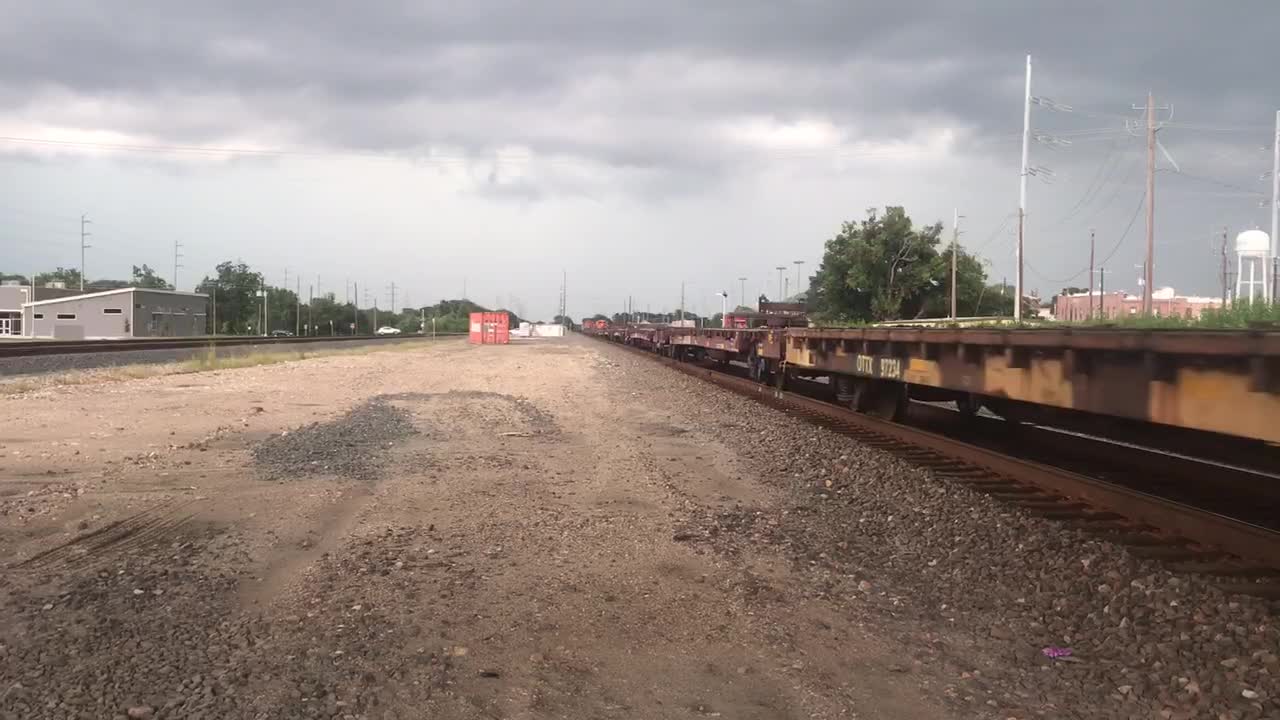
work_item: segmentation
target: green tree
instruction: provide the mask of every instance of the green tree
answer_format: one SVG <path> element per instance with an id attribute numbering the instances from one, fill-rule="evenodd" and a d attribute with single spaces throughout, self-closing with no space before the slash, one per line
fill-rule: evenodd
<path id="1" fill-rule="evenodd" d="M 337 303 L 334 293 L 326 293 L 321 296 L 313 298 L 309 308 L 307 321 L 313 326 L 311 333 L 320 335 L 343 334 L 348 331 L 353 314 L 353 310 L 350 305 Z"/>
<path id="2" fill-rule="evenodd" d="M 24 285 L 29 284 L 29 280 L 27 276 L 20 274 L 12 274 L 0 272 L 0 281 L 17 281 Z"/>
<path id="3" fill-rule="evenodd" d="M 812 297 L 808 300 L 812 310 L 825 317 L 838 320 L 869 321 L 921 316 L 933 296 L 948 292 L 937 250 L 941 228 L 940 223 L 916 229 L 902 207 L 886 207 L 882 215 L 874 209 L 868 209 L 866 219 L 859 222 L 845 222 L 837 235 L 827 241 L 823 261 L 811 282 Z"/>
<path id="4" fill-rule="evenodd" d="M 159 276 L 148 265 L 144 264 L 140 267 L 136 265 L 132 266 L 131 285 L 135 287 L 155 289 L 173 289 L 173 287 Z"/>
<path id="5" fill-rule="evenodd" d="M 262 284 L 262 277 L 242 261 L 225 261 L 216 265 L 216 274 L 213 278 L 206 276 L 196 288 L 196 292 L 207 294 L 214 300 L 209 316 L 211 324 L 216 314 L 217 327 L 216 332 L 224 334 L 243 334 L 251 332 L 260 333 L 261 329 L 258 318 L 261 301 L 257 294 Z"/>
<path id="6" fill-rule="evenodd" d="M 270 320 L 268 331 L 285 330 L 292 333 L 297 329 L 298 298 L 295 292 L 286 288 L 267 287 L 267 310 Z"/>
<path id="7" fill-rule="evenodd" d="M 986 273 L 981 261 L 960 248 L 957 254 L 957 316 L 964 317 L 1012 315 L 1012 294 L 1008 295 L 1007 302 L 1001 300 L 1000 286 L 994 286 L 994 293 L 986 283 Z M 945 317 L 950 314 L 951 248 L 947 246 L 938 256 L 936 273 L 932 276 L 921 316 L 926 317 Z"/>
<path id="8" fill-rule="evenodd" d="M 417 312 L 410 308 L 407 308 L 399 314 L 395 326 L 403 333 L 418 333 L 423 327 L 421 312 Z"/>
<path id="9" fill-rule="evenodd" d="M 35 282 L 38 286 L 42 286 L 50 282 L 63 282 L 67 288 L 79 288 L 81 275 L 79 270 L 73 268 L 69 269 L 59 266 L 55 271 L 39 273 L 35 276 Z"/>

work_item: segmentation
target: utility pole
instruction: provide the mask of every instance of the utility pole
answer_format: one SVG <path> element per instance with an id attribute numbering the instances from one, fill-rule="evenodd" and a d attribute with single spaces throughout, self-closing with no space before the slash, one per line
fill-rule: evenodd
<path id="1" fill-rule="evenodd" d="M 1147 119 L 1147 142 L 1148 148 L 1147 171 L 1147 239 L 1146 260 L 1144 264 L 1144 274 L 1143 313 L 1149 316 L 1152 312 L 1152 287 L 1154 236 L 1154 212 L 1155 140 L 1154 102 L 1153 95 L 1149 92 L 1146 105 Z"/>
<path id="2" fill-rule="evenodd" d="M 309 284 L 308 315 L 308 335 L 317 335 L 314 324 L 313 304 L 314 296 L 314 286 Z"/>
<path id="3" fill-rule="evenodd" d="M 1277 245 L 1277 234 L 1280 230 L 1280 109 L 1276 112 L 1275 131 L 1273 146 L 1272 193 L 1271 216 L 1271 238 L 1272 278 L 1271 287 L 1267 299 L 1273 301 L 1277 299 L 1276 273 Z"/>
<path id="4" fill-rule="evenodd" d="M 953 321 L 958 318 L 957 309 L 957 270 L 958 242 L 959 230 L 958 223 L 960 218 L 957 207 L 953 215 L 953 237 L 951 257 L 950 298 L 950 317 Z"/>
<path id="5" fill-rule="evenodd" d="M 1021 299 L 1023 290 L 1023 256 L 1027 194 L 1027 184 L 1029 156 L 1032 57 L 1028 53 L 1026 60 L 1024 99 L 1024 124 L 1022 142 L 1017 241 L 1015 255 L 1016 262 L 1014 315 L 1015 321 L 1020 321 L 1022 317 Z"/>
<path id="6" fill-rule="evenodd" d="M 93 222 L 87 219 L 87 215 L 82 213 L 81 220 L 81 239 L 80 290 L 83 293 L 85 282 L 85 250 L 91 247 L 87 244 L 86 239 L 92 234 L 86 231 L 86 225 Z"/>
<path id="7" fill-rule="evenodd" d="M 746 277 L 739 277 L 740 285 L 740 306 L 746 307 L 745 298 L 745 283 L 747 279 Z"/>
<path id="8" fill-rule="evenodd" d="M 1099 281 L 1099 313 L 1101 317 L 1105 318 L 1107 317 L 1103 301 L 1105 297 L 1105 278 L 1106 270 L 1104 266 L 1098 269 Z"/>
<path id="9" fill-rule="evenodd" d="M 184 246 L 181 243 L 175 240 L 174 245 L 174 260 L 173 264 L 174 268 L 173 277 L 173 289 L 178 290 L 178 269 L 183 267 L 179 262 L 180 258 L 185 257 L 180 253 L 180 249 Z"/>
<path id="10" fill-rule="evenodd" d="M 353 282 L 352 285 L 353 298 L 352 299 L 354 311 L 353 312 L 353 335 L 359 335 L 359 299 L 358 282 Z"/>
<path id="11" fill-rule="evenodd" d="M 1089 282 L 1089 308 L 1088 315 L 1091 320 L 1093 314 L 1093 292 L 1094 286 L 1093 281 L 1095 257 L 1095 229 L 1090 227 Z"/>
<path id="12" fill-rule="evenodd" d="M 1153 312 L 1152 299 L 1154 255 L 1155 167 L 1155 152 L 1157 147 L 1156 134 L 1158 127 L 1155 121 L 1155 107 L 1153 94 L 1149 91 L 1145 106 L 1134 105 L 1133 110 L 1145 110 L 1146 118 L 1147 151 L 1146 222 L 1146 259 L 1144 267 L 1143 315 L 1149 315 Z M 1165 106 L 1159 109 L 1169 109 Z"/>
<path id="13" fill-rule="evenodd" d="M 681 293 L 680 306 L 679 319 L 683 324 L 684 317 L 685 295 L 685 283 L 686 282 L 682 281 L 681 286 Z"/>
<path id="14" fill-rule="evenodd" d="M 1224 225 L 1222 233 L 1222 243 L 1220 251 L 1221 261 L 1222 304 L 1222 308 L 1226 309 L 1228 298 L 1228 260 L 1227 256 L 1228 236 L 1228 228 Z"/>
<path id="15" fill-rule="evenodd" d="M 803 260 L 796 260 L 792 262 L 797 266 L 797 294 L 801 293 L 801 266 L 806 262 Z"/>
<path id="16" fill-rule="evenodd" d="M 567 271 L 562 269 L 562 285 L 560 291 L 559 311 L 558 314 L 560 316 L 562 325 L 566 324 L 567 319 L 566 315 L 567 287 Z"/>
<path id="17" fill-rule="evenodd" d="M 300 275 L 295 278 L 297 288 L 295 294 L 296 305 L 295 318 L 295 336 L 300 336 L 300 330 L 301 302 L 300 297 Z"/>
<path id="18" fill-rule="evenodd" d="M 263 336 L 265 337 L 269 335 L 268 296 L 265 284 L 265 275 L 260 275 L 260 282 L 262 290 L 263 302 L 262 306 L 263 310 L 263 321 L 262 326 Z"/>
<path id="19" fill-rule="evenodd" d="M 778 301 L 780 302 L 785 301 L 784 286 L 783 288 L 784 279 L 783 274 L 785 270 L 785 266 L 775 266 L 779 273 L 779 296 Z"/>
<path id="20" fill-rule="evenodd" d="M 396 304 L 396 285 L 394 281 L 392 281 L 388 288 L 390 295 L 391 307 L 390 311 L 395 314 L 396 310 L 395 311 Z"/>

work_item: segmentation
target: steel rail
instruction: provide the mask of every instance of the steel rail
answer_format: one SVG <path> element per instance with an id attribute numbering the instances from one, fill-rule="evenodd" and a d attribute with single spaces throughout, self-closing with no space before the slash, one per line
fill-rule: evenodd
<path id="1" fill-rule="evenodd" d="M 818 416 L 863 435 L 881 438 L 928 451 L 982 469 L 999 478 L 1024 482 L 1048 492 L 1122 517 L 1126 519 L 1269 568 L 1280 569 L 1280 533 L 1221 515 L 1055 467 L 1020 459 L 928 431 L 866 415 L 818 400 L 693 364 L 681 362 L 641 350 L 627 348 L 672 368 L 782 409 L 797 410 L 809 416 Z"/>

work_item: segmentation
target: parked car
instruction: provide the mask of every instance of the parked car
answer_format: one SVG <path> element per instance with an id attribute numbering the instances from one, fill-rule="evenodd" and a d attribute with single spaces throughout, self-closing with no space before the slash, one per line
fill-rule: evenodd
<path id="1" fill-rule="evenodd" d="M 384 326 L 377 329 L 376 334 L 379 335 L 397 335 L 402 332 L 397 328 L 388 326 Z"/>
<path id="2" fill-rule="evenodd" d="M 293 337 L 294 334 L 292 332 L 282 329 L 279 329 L 271 331 L 270 336 L 273 337 Z"/>

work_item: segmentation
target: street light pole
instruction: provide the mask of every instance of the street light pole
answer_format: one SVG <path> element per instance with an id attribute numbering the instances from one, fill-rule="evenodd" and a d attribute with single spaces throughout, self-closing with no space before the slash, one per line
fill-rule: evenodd
<path id="1" fill-rule="evenodd" d="M 783 285 L 785 266 L 778 266 L 774 269 L 777 269 L 779 273 L 779 302 L 785 301 Z"/>
<path id="2" fill-rule="evenodd" d="M 746 277 L 739 277 L 740 285 L 740 301 L 739 306 L 744 307 L 746 306 L 745 299 L 745 283 L 747 279 Z"/>
<path id="3" fill-rule="evenodd" d="M 803 260 L 796 260 L 792 262 L 797 266 L 797 294 L 801 293 L 801 266 L 806 262 Z"/>

